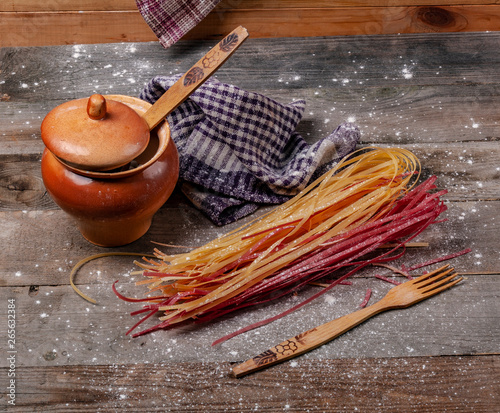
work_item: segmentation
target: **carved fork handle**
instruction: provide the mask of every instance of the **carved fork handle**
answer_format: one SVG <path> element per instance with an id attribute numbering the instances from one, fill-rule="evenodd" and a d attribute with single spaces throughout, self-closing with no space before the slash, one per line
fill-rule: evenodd
<path id="1" fill-rule="evenodd" d="M 389 308 L 383 305 L 382 300 L 372 305 L 341 317 L 309 330 L 285 341 L 233 368 L 233 376 L 240 377 L 258 370 L 266 368 L 273 365 L 303 354 L 316 348 L 328 342 L 341 335 L 375 315 Z"/>

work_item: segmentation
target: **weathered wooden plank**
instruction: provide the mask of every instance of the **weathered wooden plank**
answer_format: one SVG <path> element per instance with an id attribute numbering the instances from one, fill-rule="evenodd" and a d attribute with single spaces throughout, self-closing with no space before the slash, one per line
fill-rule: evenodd
<path id="1" fill-rule="evenodd" d="M 500 75 L 493 69 L 500 60 L 497 53 L 500 42 L 500 35 L 493 33 L 477 33 L 473 35 L 457 34 L 389 36 L 360 36 L 323 38 L 279 39 L 249 39 L 217 73 L 226 81 L 237 81 L 241 87 L 252 89 L 316 89 L 317 93 L 320 86 L 327 89 L 365 89 L 387 87 L 385 99 L 394 97 L 392 87 L 407 87 L 413 94 L 415 86 L 455 85 L 461 87 L 498 84 Z M 0 48 L 1 90 L 13 102 L 28 102 L 38 95 L 47 101 L 75 98 L 94 90 L 118 93 L 138 93 L 146 82 L 154 75 L 183 73 L 206 52 L 213 42 L 181 42 L 166 50 L 156 43 L 60 46 L 53 48 Z M 486 96 L 495 95 L 495 90 L 483 92 Z"/>
<path id="2" fill-rule="evenodd" d="M 2 230 L 0 234 L 3 248 L 0 278 L 2 284 L 17 285 L 23 284 L 50 285 L 67 284 L 68 271 L 81 259 L 98 253 L 114 251 L 134 252 L 147 254 L 152 252 L 155 246 L 151 241 L 173 243 L 177 245 L 198 246 L 230 230 L 234 225 L 222 228 L 215 227 L 198 211 L 182 202 L 174 208 L 168 208 L 168 204 L 157 213 L 148 234 L 132 244 L 111 250 L 95 246 L 85 241 L 70 218 L 59 209 L 46 211 L 32 210 L 25 210 L 12 213 L 0 213 L 1 218 L 0 223 Z M 124 267 L 131 271 L 131 259 Z"/>
<path id="3" fill-rule="evenodd" d="M 490 84 L 498 82 L 498 73 L 487 63 L 499 61 L 494 52 L 499 42 L 497 34 L 478 34 L 469 37 L 462 34 L 436 36 L 410 35 L 404 37 L 392 36 L 348 37 L 342 41 L 337 37 L 325 39 L 305 38 L 300 39 L 300 50 L 304 53 L 297 54 L 295 46 L 299 39 L 250 39 L 225 65 L 217 74 L 235 77 L 239 75 L 246 85 L 255 85 L 255 80 L 260 79 L 259 87 L 273 88 L 277 86 L 291 88 L 338 87 L 343 86 L 368 88 L 374 86 L 457 85 L 461 86 Z M 153 75 L 183 73 L 212 46 L 213 42 L 182 42 L 165 51 L 156 43 L 112 45 L 77 45 L 52 48 L 0 48 L 2 59 L 2 89 L 7 96 L 3 100 L 17 96 L 16 101 L 25 101 L 35 93 L 43 92 L 47 100 L 61 99 L 79 92 L 79 88 L 108 88 L 112 85 L 122 88 L 126 85 L 131 89 L 141 80 L 147 81 Z M 48 64 L 40 65 L 49 54 L 52 58 Z M 61 74 L 70 74 L 70 79 L 61 78 Z M 263 65 L 255 65 L 256 56 Z M 462 43 L 458 54 L 457 43 Z M 135 60 L 126 60 L 133 55 Z M 55 79 L 63 83 L 54 83 Z"/>
<path id="4" fill-rule="evenodd" d="M 390 143 L 400 145 L 421 143 L 441 145 L 447 142 L 477 142 L 477 149 L 492 147 L 494 151 L 499 146 L 495 144 L 500 138 L 498 131 L 498 118 L 496 108 L 500 86 L 495 84 L 477 87 L 453 86 L 380 87 L 345 89 L 330 87 L 298 89 L 292 88 L 257 90 L 285 104 L 295 99 L 305 99 L 307 104 L 304 116 L 297 129 L 308 141 L 314 141 L 327 135 L 339 124 L 348 121 L 354 121 L 359 127 L 362 133 L 362 142 L 373 144 Z M 3 102 L 0 106 L 0 122 L 5 126 L 1 133 L 0 154 L 30 157 L 41 154 L 44 146 L 40 138 L 40 125 L 43 118 L 52 108 L 56 106 L 56 102 L 35 102 L 31 103 Z M 135 89 L 126 89 L 125 85 L 121 93 L 137 96 L 139 92 Z M 89 88 L 81 93 L 80 97 L 89 96 L 94 92 Z M 238 78 L 226 79 L 235 84 L 240 84 Z M 110 87 L 103 92 L 107 93 L 115 88 Z M 219 76 L 219 80 L 226 80 L 223 76 Z M 444 109 L 447 113 L 443 119 Z"/>
<path id="5" fill-rule="evenodd" d="M 398 87 L 388 86 L 346 89 L 329 87 L 296 89 L 294 85 L 280 89 L 265 89 L 255 90 L 286 104 L 295 99 L 306 99 L 306 111 L 302 120 L 297 130 L 307 139 L 313 141 L 325 136 L 339 124 L 351 120 L 361 128 L 363 142 L 378 144 L 385 143 L 404 144 L 421 143 L 468 142 L 475 141 L 480 145 L 499 141 L 498 118 L 495 107 L 500 91 L 500 85 L 493 84 L 481 86 L 420 86 Z M 43 145 L 40 139 L 40 125 L 43 118 L 58 102 L 27 102 L 0 102 L 0 122 L 5 126 L 2 131 L 0 154 L 32 155 L 42 153 Z M 128 89 L 124 85 L 121 93 L 136 96 L 140 93 L 137 89 Z M 240 81 L 236 78 L 228 79 L 219 75 L 220 80 L 239 85 Z M 81 92 L 80 97 L 90 96 L 94 91 L 89 88 Z M 108 93 L 116 88 L 112 85 L 100 92 Z"/>
<path id="6" fill-rule="evenodd" d="M 79 260 L 98 253 L 113 251 L 135 252 L 147 254 L 152 252 L 156 242 L 193 247 L 199 246 L 243 224 L 252 216 L 223 228 L 215 227 L 198 211 L 182 201 L 175 208 L 169 208 L 168 204 L 156 214 L 149 232 L 141 239 L 127 246 L 112 250 L 96 247 L 84 240 L 69 217 L 60 210 L 36 211 L 0 212 L 1 237 L 3 248 L 2 258 L 3 264 L 0 269 L 0 280 L 12 286 L 67 284 L 69 272 Z M 498 243 L 499 223 L 498 219 L 499 201 L 470 201 L 448 203 L 449 210 L 442 215 L 449 221 L 428 228 L 418 239 L 430 243 L 430 247 L 408 252 L 403 262 L 406 266 L 472 247 L 473 253 L 454 260 L 457 270 L 464 272 L 500 272 L 498 257 Z M 79 276 L 80 282 L 91 283 L 93 279 L 91 274 L 88 279 L 83 271 Z M 98 263 L 91 266 L 103 272 L 108 264 Z M 115 268 L 119 271 L 130 271 L 130 266 L 121 264 Z"/>
<path id="7" fill-rule="evenodd" d="M 282 299 L 275 303 L 245 310 L 208 324 L 192 324 L 135 338 L 124 335 L 141 317 L 131 317 L 128 313 L 142 308 L 142 304 L 123 302 L 114 295 L 110 282 L 118 279 L 117 289 L 126 295 L 140 297 L 147 289 L 133 285 L 129 280 L 141 278 L 115 271 L 94 272 L 95 281 L 103 283 L 79 286 L 82 290 L 96 300 L 98 304 L 94 305 L 78 297 L 67 284 L 67 277 L 54 277 L 53 285 L 41 286 L 37 290 L 31 286 L 1 288 L 2 300 L 16 299 L 16 349 L 19 356 L 17 366 L 91 365 L 126 364 L 132 360 L 138 363 L 158 363 L 166 360 L 178 362 L 205 362 L 246 360 L 289 338 L 328 321 L 359 309 L 367 288 L 373 289 L 370 304 L 380 299 L 393 285 L 373 277 L 380 269 L 365 270 L 365 278 L 353 278 L 350 286 L 341 285 L 296 312 L 259 329 L 243 334 L 216 346 L 211 346 L 212 342 L 245 326 L 282 312 L 317 292 L 319 287 L 309 287 L 292 297 Z M 490 328 L 500 317 L 500 275 L 469 275 L 459 286 L 407 309 L 383 313 L 327 344 L 303 356 L 304 359 L 370 358 L 449 355 L 499 354 L 500 330 Z M 159 322 L 151 319 L 144 324 L 144 329 Z M 0 310 L 6 320 L 7 306 Z M 0 331 L 6 337 L 5 326 L 3 322 Z M 3 368 L 8 361 L 4 358 L 0 363 Z"/>
<path id="8" fill-rule="evenodd" d="M 91 366 L 31 367 L 18 369 L 16 406 L 9 407 L 9 411 L 82 412 L 92 411 L 107 412 L 167 411 L 172 412 L 204 411 L 221 412 L 232 410 L 240 412 L 261 411 L 271 412 L 294 411 L 343 412 L 347 411 L 392 413 L 409 412 L 429 413 L 449 411 L 482 413 L 498 411 L 499 371 L 499 356 L 477 357 L 417 357 L 398 359 L 355 359 L 316 361 L 300 361 L 274 367 L 239 380 L 228 375 L 231 366 L 226 363 L 191 363 L 121 364 L 106 366 Z M 0 372 L 6 375 L 6 368 Z"/>
<path id="9" fill-rule="evenodd" d="M 457 32 L 496 31 L 500 25 L 500 6 L 495 5 L 466 5 L 437 7 L 431 6 L 387 7 L 291 8 L 278 9 L 279 11 L 260 9 L 219 9 L 212 12 L 198 25 L 185 35 L 184 39 L 219 39 L 239 25 L 244 25 L 254 38 L 270 37 L 361 35 L 434 32 Z M 13 46 L 36 46 L 66 44 L 154 41 L 156 37 L 137 10 L 129 10 L 119 11 L 106 11 L 18 12 L 2 12 L 0 23 L 0 47 Z"/>
<path id="10" fill-rule="evenodd" d="M 500 80 L 496 71 L 487 62 L 497 62 L 500 37 L 493 34 L 479 34 L 466 37 L 459 35 L 411 36 L 411 48 L 399 37 L 392 36 L 340 39 L 301 39 L 301 43 L 311 54 L 299 59 L 293 51 L 293 40 L 251 40 L 219 71 L 219 79 L 252 90 L 259 91 L 284 102 L 305 97 L 308 103 L 306 113 L 298 129 L 306 136 L 316 140 L 339 123 L 352 118 L 362 128 L 364 143 L 396 143 L 498 140 L 498 134 L 496 110 Z M 137 96 L 145 83 L 156 74 L 182 73 L 205 51 L 209 44 L 182 43 L 165 52 L 156 44 L 75 46 L 71 47 L 0 49 L 0 94 L 4 97 L 0 105 L 0 121 L 3 126 L 0 149 L 3 154 L 40 154 L 43 148 L 39 135 L 40 122 L 50 109 L 63 101 L 89 95 L 94 92 L 127 94 Z M 257 54 L 267 62 L 267 67 L 255 67 L 254 60 Z"/>
<path id="11" fill-rule="evenodd" d="M 62 0 L 42 2 L 34 0 L 4 0 L 0 6 L 0 12 L 45 12 L 49 11 L 53 12 L 62 11 L 111 11 L 138 10 L 134 0 L 81 0 L 75 3 L 69 0 Z"/>
<path id="12" fill-rule="evenodd" d="M 392 0 L 370 0 L 369 2 L 360 0 L 348 0 L 336 1 L 333 3 L 329 0 L 276 0 L 271 3 L 264 0 L 249 0 L 243 1 L 227 0 L 223 0 L 214 8 L 219 14 L 228 10 L 249 9 L 277 10 L 282 9 L 302 9 L 309 8 L 332 9 L 342 7 L 386 7 L 395 5 Z M 127 10 L 137 10 L 135 0 L 82 0 L 77 3 L 70 0 L 63 0 L 43 2 L 35 0 L 4 0 L 0 6 L 0 12 L 29 12 L 60 11 L 81 11 L 85 10 L 89 11 L 108 10 L 120 11 Z M 496 4 L 496 1 L 474 0 L 449 0 L 444 4 L 442 0 L 406 0 L 397 2 L 399 6 L 415 6 L 472 5 L 485 5 Z"/>
<path id="13" fill-rule="evenodd" d="M 251 39 L 219 70 L 218 76 L 229 79 L 236 78 L 245 88 L 274 89 L 314 89 L 319 87 L 341 89 L 380 87 L 408 87 L 432 85 L 478 86 L 499 83 L 499 74 L 492 68 L 499 59 L 496 53 L 500 39 L 499 35 L 478 33 L 473 35 L 455 34 L 431 36 L 424 35 L 356 37 L 317 39 L 313 38 L 291 39 Z M 38 94 L 48 101 L 76 97 L 89 90 L 110 89 L 117 93 L 138 91 L 153 75 L 183 73 L 212 46 L 214 42 L 182 42 L 165 51 L 156 43 L 135 44 L 79 45 L 50 48 L 0 48 L 1 63 L 2 91 L 13 102 L 28 102 Z M 255 65 L 256 55 L 263 65 Z M 393 96 L 389 88 L 385 99 Z M 298 42 L 302 53 L 295 52 Z"/>
<path id="14" fill-rule="evenodd" d="M 442 198 L 453 201 L 500 200 L 500 186 L 498 181 L 500 152 L 500 147 L 497 142 L 478 142 L 473 145 L 456 142 L 428 144 L 417 143 L 409 144 L 401 144 L 398 139 L 404 136 L 386 138 L 387 142 L 377 142 L 375 131 L 369 131 L 365 122 L 361 121 L 360 124 L 365 126 L 363 132 L 363 144 L 375 144 L 395 146 L 409 149 L 420 159 L 424 176 L 435 175 L 439 177 L 437 186 L 450 192 Z M 42 180 L 40 166 L 40 155 L 36 153 L 32 155 L 8 155 L 0 156 L 0 211 L 17 211 L 52 210 L 57 208 L 46 191 Z M 41 143 L 33 146 L 30 150 L 37 149 L 41 152 L 42 148 Z M 175 206 L 177 204 L 171 201 L 165 207 Z M 318 135 L 323 132 L 312 131 L 311 134 Z M 317 122 L 311 121 L 309 126 L 313 127 Z M 309 134 L 306 130 L 302 131 Z"/>
<path id="15" fill-rule="evenodd" d="M 242 9 L 255 8 L 266 9 L 289 8 L 327 8 L 350 7 L 381 7 L 394 6 L 394 0 L 337 0 L 333 2 L 330 0 L 279 0 L 270 3 L 265 0 L 248 0 L 244 1 L 222 0 L 217 6 L 218 9 Z M 400 6 L 422 6 L 465 5 L 480 5 L 497 4 L 497 1 L 473 0 L 451 0 L 444 2 L 441 0 L 401 0 L 396 3 Z M 35 1 L 33 0 L 25 0 L 28 1 Z"/>
<path id="16" fill-rule="evenodd" d="M 0 47 L 13 46 L 40 46 L 60 44 L 95 43 L 153 41 L 157 38 L 137 10 L 128 11 L 117 11 L 51 12 L 40 13 L 36 12 L 9 12 L 1 13 L 0 28 Z"/>
<path id="17" fill-rule="evenodd" d="M 294 9 L 284 10 L 279 13 L 270 13 L 264 10 L 260 11 L 246 10 L 228 10 L 221 16 L 214 13 L 208 15 L 201 24 L 197 26 L 184 37 L 188 39 L 204 39 L 214 37 L 220 37 L 230 27 L 240 24 L 245 25 L 250 33 L 255 33 L 255 37 L 333 36 L 340 35 L 362 35 L 408 33 L 498 30 L 499 25 L 498 21 L 499 15 L 497 5 L 444 6 L 438 7 L 419 6 L 415 7 L 396 7 L 392 5 L 387 7 L 372 7 L 321 9 L 302 9 L 298 11 Z"/>

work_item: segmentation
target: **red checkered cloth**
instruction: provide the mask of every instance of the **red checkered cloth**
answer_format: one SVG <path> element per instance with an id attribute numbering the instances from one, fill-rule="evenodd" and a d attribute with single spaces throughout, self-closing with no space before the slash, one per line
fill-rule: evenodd
<path id="1" fill-rule="evenodd" d="M 161 44 L 166 48 L 170 47 L 201 21 L 221 0 L 136 0 L 137 6 L 142 16 L 158 38 Z"/>

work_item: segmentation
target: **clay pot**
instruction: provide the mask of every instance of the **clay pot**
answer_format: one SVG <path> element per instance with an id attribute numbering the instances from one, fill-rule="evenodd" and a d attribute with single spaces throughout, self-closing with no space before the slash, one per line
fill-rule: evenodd
<path id="1" fill-rule="evenodd" d="M 52 143 L 55 128 L 59 128 L 58 118 L 50 112 L 42 124 L 42 137 L 47 147 L 44 151 L 41 165 L 43 181 L 49 194 L 61 209 L 74 218 L 82 235 L 89 241 L 100 246 L 110 247 L 124 245 L 136 240 L 147 232 L 151 224 L 153 216 L 169 197 L 175 187 L 178 178 L 179 162 L 177 150 L 170 136 L 170 130 L 166 120 L 150 132 L 147 142 L 141 137 L 135 152 L 126 149 L 127 154 L 117 161 L 113 160 L 110 164 L 107 160 L 121 150 L 122 137 L 115 138 L 120 132 L 110 131 L 116 142 L 107 146 L 110 156 L 102 156 L 102 145 L 98 144 L 91 148 L 103 159 L 95 165 L 88 165 L 86 160 L 77 156 L 71 158 L 73 151 L 64 146 L 64 150 L 56 146 L 61 142 Z M 143 115 L 151 105 L 139 99 L 120 95 L 110 95 L 105 97 L 109 107 L 111 102 L 118 102 L 132 108 L 135 114 Z M 143 127 L 140 123 L 129 132 L 131 122 L 122 120 L 126 135 L 128 130 L 132 140 L 138 132 L 142 133 Z M 62 127 L 63 135 L 68 128 L 69 134 L 79 127 L 72 121 Z M 79 151 L 82 145 L 78 142 L 75 146 Z M 94 162 L 97 157 L 90 156 L 90 162 Z M 105 118 L 96 122 L 108 122 Z M 108 126 L 103 123 L 106 132 Z M 109 114 L 110 120 L 115 115 Z M 88 152 L 85 148 L 82 152 Z"/>

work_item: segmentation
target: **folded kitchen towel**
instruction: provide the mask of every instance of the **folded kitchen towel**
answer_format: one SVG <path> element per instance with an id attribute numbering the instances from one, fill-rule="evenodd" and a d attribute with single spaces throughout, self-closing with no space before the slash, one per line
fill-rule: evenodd
<path id="1" fill-rule="evenodd" d="M 157 36 L 160 42 L 166 49 L 176 42 L 186 33 L 198 24 L 221 0 L 136 0 L 136 4 L 141 14 L 146 22 Z"/>
<path id="2" fill-rule="evenodd" d="M 341 124 L 331 134 L 315 143 L 309 144 L 295 131 L 305 109 L 305 102 L 301 99 L 285 105 L 258 93 L 250 92 L 212 78 L 208 80 L 168 116 L 172 137 L 179 151 L 180 163 L 180 179 L 183 191 L 194 204 L 208 215 L 215 224 L 222 225 L 232 222 L 256 210 L 260 204 L 276 204 L 284 202 L 304 188 L 310 181 L 323 173 L 355 148 L 360 136 L 358 128 L 352 123 Z M 153 103 L 181 76 L 158 76 L 152 79 L 141 93 L 140 98 Z"/>

